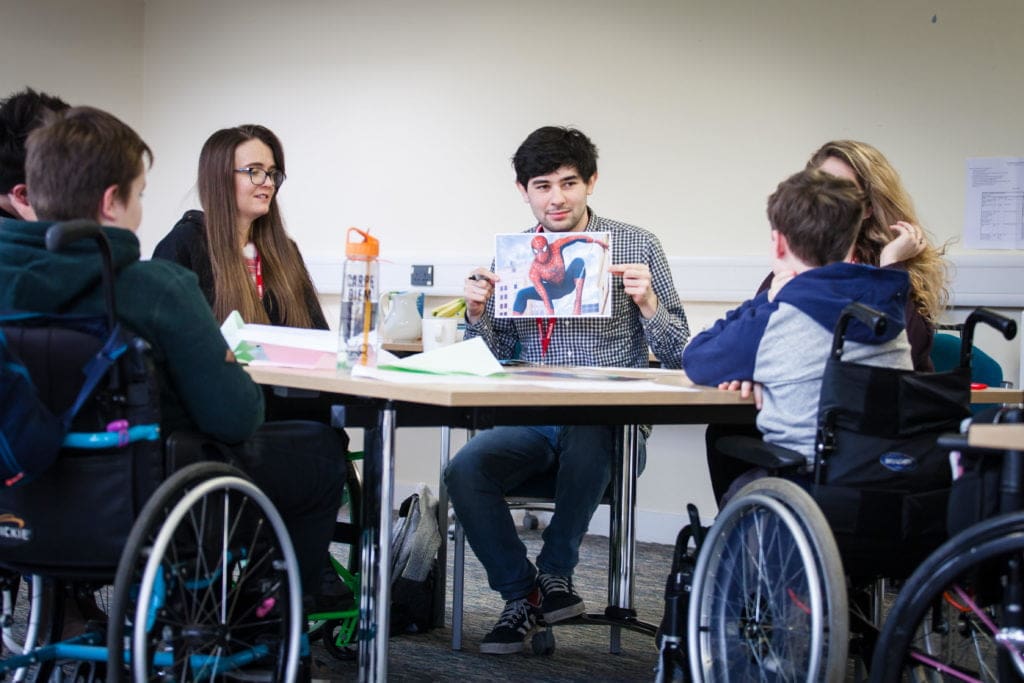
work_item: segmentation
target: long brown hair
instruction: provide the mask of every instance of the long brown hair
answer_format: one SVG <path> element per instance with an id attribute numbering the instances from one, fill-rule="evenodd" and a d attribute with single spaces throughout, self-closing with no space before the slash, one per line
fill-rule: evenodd
<path id="1" fill-rule="evenodd" d="M 223 319 L 233 310 L 238 310 L 244 320 L 250 323 L 270 323 L 269 318 L 246 266 L 243 253 L 239 246 L 236 225 L 238 211 L 235 190 L 234 155 L 237 147 L 248 140 L 259 139 L 271 149 L 277 169 L 285 171 L 284 149 L 274 133 L 260 125 L 248 124 L 216 131 L 205 142 L 199 158 L 198 185 L 200 201 L 205 213 L 206 231 L 214 284 L 214 312 L 218 319 Z M 277 201 L 279 188 L 275 188 L 267 214 L 256 219 L 252 225 L 250 237 L 261 258 L 265 296 L 272 296 L 281 314 L 281 321 L 288 326 L 311 328 L 313 324 L 307 302 L 316 298 L 311 279 L 297 248 L 287 235 Z"/>
<path id="2" fill-rule="evenodd" d="M 897 172 L 881 152 L 867 143 L 850 140 L 829 141 L 813 154 L 807 164 L 807 168 L 818 168 L 830 157 L 837 158 L 851 167 L 856 175 L 859 184 L 866 194 L 871 211 L 862 224 L 855 251 L 857 261 L 878 266 L 882 248 L 895 238 L 889 226 L 899 221 L 905 221 L 921 227 L 911 200 Z M 937 322 L 948 301 L 947 276 L 947 264 L 943 256 L 946 249 L 933 246 L 928 235 L 924 233 L 928 242 L 923 252 L 904 263 L 910 279 L 912 296 L 917 310 L 924 318 L 933 323 Z"/>

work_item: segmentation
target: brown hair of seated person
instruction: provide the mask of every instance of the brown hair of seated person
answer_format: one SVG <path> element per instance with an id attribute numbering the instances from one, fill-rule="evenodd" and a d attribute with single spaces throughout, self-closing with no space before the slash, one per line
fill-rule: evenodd
<path id="1" fill-rule="evenodd" d="M 271 149 L 276 170 L 285 172 L 284 148 L 275 134 L 264 126 L 249 124 L 215 131 L 205 142 L 200 155 L 198 173 L 199 199 L 205 213 L 206 233 L 214 285 L 214 314 L 221 321 L 233 310 L 238 310 L 245 322 L 269 324 L 269 319 L 247 268 L 238 233 L 239 213 L 236 194 L 236 148 L 250 140 L 259 140 Z M 283 325 L 308 328 L 315 327 L 306 302 L 315 298 L 312 281 L 296 246 L 287 235 L 277 199 L 280 188 L 267 179 L 266 186 L 274 188 L 267 213 L 252 221 L 247 237 L 255 246 L 261 260 L 265 296 L 272 295 L 281 312 Z"/>

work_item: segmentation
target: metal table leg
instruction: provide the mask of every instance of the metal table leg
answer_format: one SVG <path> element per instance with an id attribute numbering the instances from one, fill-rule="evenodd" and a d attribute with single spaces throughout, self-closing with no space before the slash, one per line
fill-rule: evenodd
<path id="1" fill-rule="evenodd" d="M 359 681 L 386 681 L 388 672 L 388 638 L 390 623 L 391 534 L 394 487 L 394 449 L 396 418 L 394 406 L 389 402 L 380 410 L 376 428 L 366 430 L 364 453 L 365 483 L 369 494 L 363 496 L 364 529 L 361 550 L 361 578 L 359 633 Z"/>

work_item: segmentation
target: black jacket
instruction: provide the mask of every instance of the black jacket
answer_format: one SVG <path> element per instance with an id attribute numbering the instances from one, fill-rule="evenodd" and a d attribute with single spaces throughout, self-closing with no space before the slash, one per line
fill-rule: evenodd
<path id="1" fill-rule="evenodd" d="M 193 271 L 198 276 L 200 288 L 212 308 L 214 300 L 214 283 L 211 263 L 209 257 L 205 226 L 205 217 L 203 211 L 191 210 L 186 212 L 167 235 L 159 242 L 154 251 L 153 257 L 173 261 Z M 315 329 L 328 329 L 328 325 L 314 291 L 305 300 Z M 283 325 L 283 317 L 276 300 L 271 292 L 264 292 L 263 304 L 272 325 Z"/>

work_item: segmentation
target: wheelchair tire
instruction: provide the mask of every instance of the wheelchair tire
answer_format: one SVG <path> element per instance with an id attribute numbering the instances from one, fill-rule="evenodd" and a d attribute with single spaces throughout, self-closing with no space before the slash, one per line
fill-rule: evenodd
<path id="1" fill-rule="evenodd" d="M 835 541 L 823 514 L 810 496 L 797 485 L 782 479 L 762 478 L 747 485 L 725 506 L 709 531 L 697 559 L 688 614 L 688 641 L 691 675 L 695 681 L 836 681 L 844 679 L 848 646 L 848 620 L 845 579 Z"/>
<path id="2" fill-rule="evenodd" d="M 302 614 L 297 562 L 284 524 L 268 498 L 238 470 L 222 463 L 206 462 L 188 466 L 168 479 L 151 498 L 136 521 L 119 565 L 112 610 L 119 628 L 108 631 L 108 681 L 123 679 L 125 662 L 130 664 L 132 681 L 209 678 L 214 663 L 226 678 L 232 668 L 267 667 L 273 680 L 293 680 L 299 666 Z M 124 624 L 131 630 L 130 657 L 124 658 Z"/>
<path id="3" fill-rule="evenodd" d="M 140 578 L 141 566 L 155 536 L 167 514 L 186 492 L 199 483 L 213 477 L 234 474 L 237 470 L 225 464 L 214 462 L 203 462 L 185 467 L 168 477 L 156 490 L 140 512 L 127 539 L 116 573 L 107 634 L 108 666 L 107 683 L 119 683 L 126 680 L 124 638 L 126 625 L 130 630 L 134 609 L 132 596 Z"/>
<path id="4" fill-rule="evenodd" d="M 5 597 L 5 602 L 9 599 L 12 612 L 10 623 L 5 623 L 3 629 L 3 644 L 9 654 L 18 655 L 30 652 L 36 648 L 59 642 L 63 626 L 63 586 L 54 580 L 37 575 L 25 577 L 25 593 L 28 603 L 20 612 L 24 619 L 15 619 L 14 606 L 19 595 L 18 582 L 11 584 L 11 594 Z M 56 668 L 56 660 L 47 659 L 13 672 L 10 679 L 15 682 L 28 680 L 39 681 L 48 681 Z"/>
<path id="5" fill-rule="evenodd" d="M 338 523 L 342 537 L 336 539 L 349 545 L 347 567 L 352 574 L 359 574 L 361 566 L 360 543 L 362 528 L 362 507 L 363 490 L 360 472 L 352 460 L 346 460 L 346 482 L 344 492 L 344 500 L 347 505 L 348 520 Z"/>
<path id="6" fill-rule="evenodd" d="M 995 637 L 1002 634 L 1015 635 L 1013 625 L 1004 623 L 1005 615 L 1014 612 L 1003 604 L 1004 596 L 1015 602 L 1018 611 L 1024 591 L 1024 513 L 1017 512 L 991 518 L 967 528 L 949 540 L 927 558 L 903 585 L 883 625 L 872 661 L 871 680 L 883 683 L 911 679 L 933 680 L 1020 680 L 1021 674 L 1012 668 L 1007 649 L 997 643 Z M 938 672 L 944 668 L 951 673 L 944 677 Z"/>

